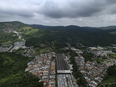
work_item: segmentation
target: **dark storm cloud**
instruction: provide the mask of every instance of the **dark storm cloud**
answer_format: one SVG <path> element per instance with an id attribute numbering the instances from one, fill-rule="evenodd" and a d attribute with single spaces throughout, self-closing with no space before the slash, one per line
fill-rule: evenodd
<path id="1" fill-rule="evenodd" d="M 80 17 L 89 17 L 94 15 L 99 14 L 104 11 L 107 10 L 107 7 L 112 4 L 115 4 L 116 0 L 101 0 L 103 1 L 97 0 L 66 0 L 68 1 L 64 0 L 64 2 L 62 3 L 58 3 L 52 0 L 46 0 L 42 6 L 39 11 L 40 13 L 45 15 L 46 16 L 53 18 L 60 18 L 67 17 L 71 18 Z M 60 0 L 59 2 L 61 2 Z"/>
<path id="2" fill-rule="evenodd" d="M 1 3 L 4 3 L 0 5 L 0 12 L 5 14 L 6 12 L 6 14 L 19 16 L 26 17 L 34 17 L 34 13 L 41 14 L 42 14 L 49 17 L 54 18 L 61 18 L 66 17 L 70 18 L 85 17 L 90 17 L 97 14 L 98 15 L 99 13 L 99 15 L 104 11 L 106 11 L 109 6 L 112 7 L 111 5 L 114 4 L 116 4 L 116 0 L 38 0 L 40 1 L 35 0 L 31 1 L 33 0 L 21 0 L 21 2 L 20 2 L 13 0 L 5 0 L 7 1 L 3 0 L 5 1 L 1 1 Z M 110 13 L 113 14 L 115 14 L 116 13 L 115 8 L 113 9 L 114 8 L 110 9 Z M 6 3 L 8 1 L 10 2 Z"/>
<path id="3" fill-rule="evenodd" d="M 109 3 L 110 5 L 110 3 L 115 4 L 116 2 L 116 0 L 106 0 L 108 4 Z"/>
<path id="4" fill-rule="evenodd" d="M 111 14 L 116 14 L 116 9 L 113 9 L 111 12 Z"/>
<path id="5" fill-rule="evenodd" d="M 86 1 L 84 0 L 80 1 L 81 2 L 74 1 L 69 3 L 65 2 L 59 5 L 58 3 L 52 2 L 52 3 L 48 1 L 46 1 L 43 5 L 43 6 L 40 10 L 41 13 L 52 18 L 58 18 L 67 17 L 71 18 L 78 17 L 88 17 L 94 15 L 94 14 L 102 11 L 103 10 L 103 6 L 105 3 L 106 2 L 102 3 L 101 3 L 97 1 L 88 0 L 89 2 Z M 81 1 L 85 1 L 86 2 L 83 2 Z"/>
<path id="6" fill-rule="evenodd" d="M 44 10 L 43 9 L 41 13 L 47 16 L 54 18 L 71 17 L 69 18 L 82 17 L 86 17 L 94 15 L 96 13 L 101 11 L 101 8 L 100 7 L 96 7 L 90 6 L 86 7 L 78 8 L 78 6 L 75 8 L 71 7 L 73 8 L 67 8 L 69 7 L 62 9 L 64 8 L 59 8 L 54 6 L 53 4 L 52 7 L 49 7 L 43 8 Z"/>
<path id="7" fill-rule="evenodd" d="M 6 10 L 8 11 L 1 9 L 0 10 L 0 14 L 1 12 L 0 16 L 3 14 L 9 15 L 12 16 L 16 16 L 29 17 L 33 17 L 34 16 L 33 12 L 32 12 L 25 10 L 17 10 L 11 9 L 13 10 Z M 4 16 L 5 16 L 6 15 L 4 15 Z"/>
<path id="8" fill-rule="evenodd" d="M 78 25 L 78 24 L 83 26 L 84 25 L 89 26 L 87 25 L 98 26 L 113 24 L 116 22 L 116 0 L 19 0 L 21 1 L 15 0 L 0 0 L 0 21 L 5 21 L 9 20 L 21 21 L 27 23 L 36 23 L 52 25 L 61 25 L 74 24 Z"/>

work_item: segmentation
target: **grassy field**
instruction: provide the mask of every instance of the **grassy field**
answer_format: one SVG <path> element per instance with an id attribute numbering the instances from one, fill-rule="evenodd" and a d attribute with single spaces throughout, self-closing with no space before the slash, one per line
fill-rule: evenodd
<path id="1" fill-rule="evenodd" d="M 34 29 L 30 27 L 22 27 L 18 29 L 17 30 L 17 31 L 28 35 L 28 34 L 32 34 L 38 31 L 40 29 Z"/>
<path id="2" fill-rule="evenodd" d="M 111 57 L 116 58 L 116 54 L 110 54 Z"/>
<path id="3" fill-rule="evenodd" d="M 45 53 L 47 51 L 43 48 L 40 48 L 39 47 L 35 48 L 35 50 L 36 52 L 42 54 L 40 53 Z"/>
<path id="4" fill-rule="evenodd" d="M 8 41 L 0 44 L 4 45 L 12 44 L 12 41 Z"/>
<path id="5" fill-rule="evenodd" d="M 106 79 L 101 82 L 101 86 L 103 84 L 111 83 L 115 81 L 116 81 L 116 77 L 112 76 L 106 76 L 107 79 Z"/>

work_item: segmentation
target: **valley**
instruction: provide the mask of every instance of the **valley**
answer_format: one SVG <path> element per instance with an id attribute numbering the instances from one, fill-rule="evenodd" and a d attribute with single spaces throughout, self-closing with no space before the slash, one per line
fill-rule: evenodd
<path id="1" fill-rule="evenodd" d="M 0 66 L 5 68 L 0 68 L 0 71 L 2 71 L 1 77 L 0 84 L 1 87 L 7 87 L 7 85 L 11 85 L 8 87 L 18 87 L 20 86 L 27 87 L 26 84 L 29 87 L 42 87 L 42 83 L 44 87 L 99 87 L 116 86 L 116 79 L 112 77 L 112 75 L 108 73 L 111 67 L 111 71 L 115 72 L 116 58 L 116 48 L 115 50 L 116 44 L 116 35 L 109 33 L 112 31 L 108 30 L 104 30 L 100 28 L 97 31 L 96 27 L 93 31 L 93 28 L 89 27 L 81 27 L 73 26 L 61 27 L 63 26 L 57 27 L 59 26 L 53 27 L 51 26 L 27 25 L 20 22 L 10 22 L 8 23 L 2 23 L 2 25 L 0 25 L 0 30 L 1 28 L 0 35 L 1 40 L 0 43 L 0 56 L 1 62 Z M 21 78 L 21 75 L 26 79 L 24 82 Z M 23 65 L 24 66 L 20 67 L 21 64 L 24 59 Z M 16 67 L 14 68 L 8 69 L 7 67 Z M 8 77 L 4 76 L 9 72 Z M 5 72 L 2 72 L 6 69 L 6 70 L 9 70 Z M 16 75 L 13 78 L 12 77 L 11 79 L 12 75 Z M 32 83 L 29 83 L 30 80 L 32 80 Z M 17 61 L 19 65 L 16 64 L 16 60 Z M 108 82 L 109 79 L 113 79 L 112 80 Z M 15 58 L 12 59 L 13 55 Z M 35 86 L 33 84 L 34 82 Z"/>

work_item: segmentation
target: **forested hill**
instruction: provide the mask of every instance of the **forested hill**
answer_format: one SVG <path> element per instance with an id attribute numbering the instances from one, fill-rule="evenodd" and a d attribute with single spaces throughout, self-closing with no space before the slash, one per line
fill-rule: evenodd
<path id="1" fill-rule="evenodd" d="M 24 71 L 27 66 L 27 63 L 34 58 L 29 57 L 25 57 L 19 54 L 11 53 L 0 53 L 0 87 L 43 87 L 43 83 L 39 83 L 38 80 L 39 82 L 39 78 L 31 74 L 32 73 L 24 72 Z"/>
<path id="2" fill-rule="evenodd" d="M 112 30 L 116 29 L 116 26 L 108 26 L 106 27 L 101 27 L 101 29 L 106 30 Z"/>
<path id="3" fill-rule="evenodd" d="M 43 30 L 45 30 L 43 31 L 47 30 L 45 34 L 45 32 L 43 33 L 44 35 L 40 37 L 37 37 L 39 41 L 42 40 L 54 42 L 54 41 L 58 43 L 63 43 L 68 42 L 72 45 L 79 43 L 81 43 L 85 45 L 86 46 L 96 46 L 98 45 L 105 46 L 113 44 L 116 44 L 116 40 L 115 42 L 116 35 L 111 34 L 113 33 L 110 34 L 110 32 L 114 31 L 112 32 L 116 31 L 116 30 L 113 30 L 108 27 L 109 29 L 107 30 L 105 30 L 102 28 L 86 27 L 81 27 L 73 25 L 67 26 L 51 26 L 35 25 L 28 25 L 34 28 L 38 29 L 40 30 L 36 33 L 36 36 L 38 32 L 38 36 L 40 34 L 39 32 Z M 28 38 L 27 42 L 29 43 L 31 42 L 31 38 L 30 40 L 30 42 Z M 49 33 L 49 35 L 47 31 L 51 32 Z M 32 38 L 35 39 L 35 38 L 36 37 Z M 114 27 L 113 29 L 115 29 Z M 40 39 L 41 38 L 43 39 Z"/>
<path id="4" fill-rule="evenodd" d="M 24 27 L 28 26 L 28 25 L 18 21 L 13 21 L 11 22 L 0 22 L 0 29 L 13 28 L 17 28 Z"/>
<path id="5" fill-rule="evenodd" d="M 10 32 L 22 27 L 30 27 L 28 25 L 18 21 L 14 21 L 10 22 L 0 22 L 0 32 L 5 31 L 6 32 Z"/>
<path id="6" fill-rule="evenodd" d="M 30 26 L 37 29 L 42 29 L 56 31 L 61 31 L 74 32 L 102 32 L 105 30 L 100 29 L 102 28 L 88 27 L 82 27 L 74 25 L 66 26 L 50 26 L 36 25 L 28 25 Z"/>
<path id="7" fill-rule="evenodd" d="M 64 26 L 47 26 L 34 24 L 30 25 L 32 24 L 28 25 L 30 24 L 25 24 L 21 22 L 17 21 L 14 21 L 10 22 L 0 22 L 0 31 L 3 29 L 14 29 L 14 30 L 18 28 L 26 27 L 30 27 L 29 26 L 35 29 L 42 29 L 56 31 L 60 31 L 75 32 L 96 32 L 94 33 L 99 32 L 103 32 L 103 33 L 107 32 L 108 33 L 109 32 L 116 31 L 116 26 L 110 26 L 97 28 L 95 27 L 82 27 L 74 25 Z"/>
<path id="8" fill-rule="evenodd" d="M 51 26 L 35 25 L 29 25 L 19 22 L 16 21 L 12 22 L 0 22 L 0 29 L 5 29 L 6 31 L 10 29 L 13 30 L 11 29 L 18 31 L 16 32 L 21 32 L 21 36 L 26 40 L 26 45 L 29 46 L 36 46 L 40 44 L 41 43 L 45 43 L 49 44 L 54 43 L 54 46 L 63 47 L 65 43 L 69 43 L 74 46 L 75 44 L 75 47 L 77 43 L 81 43 L 85 45 L 86 46 L 98 46 L 96 45 L 106 46 L 112 44 L 116 44 L 116 42 L 115 37 L 116 39 L 115 31 L 116 31 L 114 26 L 112 31 L 109 26 L 108 29 L 108 30 L 101 28 L 87 27 L 81 27 L 73 25 L 67 26 Z M 1 41 L 0 43 L 6 42 L 10 39 L 6 40 L 5 40 L 2 38 L 3 36 L 6 37 L 6 36 L 4 33 L 2 37 L 1 37 Z"/>

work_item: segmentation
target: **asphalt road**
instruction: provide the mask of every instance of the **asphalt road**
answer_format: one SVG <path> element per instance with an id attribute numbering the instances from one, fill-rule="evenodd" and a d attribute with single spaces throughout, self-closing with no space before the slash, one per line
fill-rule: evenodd
<path id="1" fill-rule="evenodd" d="M 49 80 L 50 76 L 51 66 L 52 59 L 51 57 L 50 63 L 49 70 L 47 83 L 46 87 L 50 86 L 49 85 Z"/>

